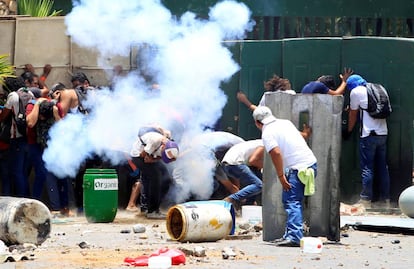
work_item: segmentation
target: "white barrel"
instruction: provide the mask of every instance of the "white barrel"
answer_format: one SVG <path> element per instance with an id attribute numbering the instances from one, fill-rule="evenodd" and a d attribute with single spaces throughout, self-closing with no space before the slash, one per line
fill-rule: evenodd
<path id="1" fill-rule="evenodd" d="M 1 240 L 8 245 L 28 243 L 39 245 L 47 239 L 51 230 L 51 215 L 49 209 L 41 202 L 37 200 L 25 198 L 7 197 L 0 197 L 0 240 Z"/>
<path id="2" fill-rule="evenodd" d="M 174 240 L 182 242 L 209 242 L 216 241 L 225 237 L 232 231 L 233 223 L 233 218 L 231 212 L 225 207 L 214 202 L 210 203 L 206 201 L 202 203 L 188 203 L 176 205 L 170 208 L 168 211 L 166 220 L 167 230 L 171 238 Z"/>
<path id="3" fill-rule="evenodd" d="M 402 212 L 406 215 L 411 218 L 414 218 L 414 186 L 411 186 L 407 188 L 400 194 L 399 199 L 399 206 Z"/>

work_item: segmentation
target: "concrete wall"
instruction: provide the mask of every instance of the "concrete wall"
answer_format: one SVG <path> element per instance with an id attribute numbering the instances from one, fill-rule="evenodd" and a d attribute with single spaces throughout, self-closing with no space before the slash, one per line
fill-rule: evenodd
<path id="1" fill-rule="evenodd" d="M 302 94 L 292 95 L 280 93 L 274 93 L 266 96 L 266 104 L 272 111 L 276 117 L 291 120 L 298 128 L 306 122 L 312 129 L 312 134 L 308 142 L 318 161 L 318 173 L 316 178 L 315 195 L 305 198 L 304 207 L 304 220 L 310 228 L 310 236 L 325 236 L 334 241 L 339 241 L 339 181 L 340 177 L 339 166 L 341 146 L 341 128 L 343 101 L 343 97 L 324 94 Z M 269 241 L 282 236 L 284 232 L 286 216 L 282 201 L 282 189 L 269 155 L 266 155 L 263 176 L 264 186 L 262 191 L 264 240 Z"/>
<path id="2" fill-rule="evenodd" d="M 92 84 L 97 85 L 108 85 L 111 77 L 112 66 L 121 65 L 125 71 L 137 68 L 137 48 L 131 47 L 131 52 L 128 57 L 124 57 L 113 55 L 107 55 L 103 61 L 98 64 L 98 54 L 96 51 L 78 46 L 71 41 L 71 37 L 66 34 L 65 17 L 61 16 L 55 17 L 47 17 L 43 18 L 22 16 L 9 16 L 7 17 L 0 17 L 0 54 L 9 54 L 11 63 L 16 67 L 16 72 L 19 76 L 23 71 L 24 64 L 29 63 L 33 65 L 37 74 L 42 75 L 44 64 L 51 64 L 53 68 L 47 80 L 47 86 L 51 87 L 55 82 L 61 82 L 70 88 L 71 84 L 70 80 L 73 73 L 80 71 L 85 73 L 89 78 Z M 103 65 L 108 68 L 102 68 Z"/>

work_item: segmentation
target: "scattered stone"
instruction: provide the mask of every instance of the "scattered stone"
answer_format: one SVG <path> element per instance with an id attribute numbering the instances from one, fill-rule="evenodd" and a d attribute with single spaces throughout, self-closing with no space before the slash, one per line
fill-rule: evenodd
<path id="1" fill-rule="evenodd" d="M 222 251 L 222 258 L 225 259 L 233 259 L 237 256 L 233 249 L 230 247 L 225 247 Z"/>
<path id="2" fill-rule="evenodd" d="M 227 240 L 238 240 L 249 239 L 253 239 L 253 235 L 249 234 L 244 234 L 246 235 L 229 235 L 224 238 Z"/>
<path id="3" fill-rule="evenodd" d="M 399 240 L 395 239 L 397 240 L 392 240 L 391 243 L 394 244 L 399 244 L 400 242 L 400 240 Z"/>
<path id="4" fill-rule="evenodd" d="M 193 250 L 187 248 L 181 247 L 178 249 L 183 252 L 186 256 L 193 256 L 194 252 Z"/>
<path id="5" fill-rule="evenodd" d="M 257 223 L 259 224 L 255 224 L 254 227 L 253 227 L 256 232 L 259 232 L 263 230 L 263 224 L 261 223 Z"/>
<path id="6" fill-rule="evenodd" d="M 119 232 L 125 234 L 132 232 L 131 231 L 130 229 L 129 229 L 124 229 Z"/>
<path id="7" fill-rule="evenodd" d="M 204 247 L 200 246 L 196 246 L 194 249 L 194 256 L 199 257 L 205 257 L 206 255 L 206 249 Z"/>
<path id="8" fill-rule="evenodd" d="M 144 233 L 145 234 L 140 235 L 139 238 L 140 239 L 148 239 L 148 235 Z"/>
<path id="9" fill-rule="evenodd" d="M 78 244 L 78 245 L 81 249 L 90 248 L 90 247 L 89 243 L 88 243 L 84 241 Z"/>
<path id="10" fill-rule="evenodd" d="M 251 225 L 247 222 L 243 223 L 241 223 L 239 224 L 239 228 L 243 230 L 249 230 L 251 227 Z"/>
<path id="11" fill-rule="evenodd" d="M 133 227 L 133 232 L 136 233 L 144 233 L 146 230 L 145 226 L 142 224 L 135 224 Z"/>

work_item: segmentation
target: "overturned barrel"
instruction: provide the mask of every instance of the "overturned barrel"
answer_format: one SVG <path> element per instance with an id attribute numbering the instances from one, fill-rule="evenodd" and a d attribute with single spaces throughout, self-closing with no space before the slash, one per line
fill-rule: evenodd
<path id="1" fill-rule="evenodd" d="M 49 236 L 51 229 L 51 215 L 49 209 L 41 202 L 37 200 L 25 198 L 7 197 L 0 197 L 0 239 L 7 245 L 30 243 L 38 245 L 42 244 Z"/>
<path id="2" fill-rule="evenodd" d="M 168 211 L 166 219 L 167 230 L 171 238 L 174 240 L 182 242 L 212 242 L 221 239 L 234 232 L 234 209 L 231 204 L 224 201 L 201 201 L 199 202 L 189 202 L 171 207 Z"/>

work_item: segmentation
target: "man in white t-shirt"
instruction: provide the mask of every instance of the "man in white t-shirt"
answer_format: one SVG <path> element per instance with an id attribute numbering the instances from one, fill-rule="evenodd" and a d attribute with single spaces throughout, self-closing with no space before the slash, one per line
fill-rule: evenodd
<path id="1" fill-rule="evenodd" d="M 143 187 L 142 198 L 144 198 L 147 208 L 146 216 L 150 219 L 164 219 L 165 215 L 160 212 L 162 182 L 163 174 L 168 173 L 164 163 L 169 163 L 175 161 L 178 156 L 179 150 L 177 143 L 171 140 L 171 134 L 169 131 L 157 126 L 149 126 L 145 127 L 141 127 L 138 134 L 138 138 L 135 143 L 134 143 L 130 153 L 133 162 L 141 172 L 141 179 Z"/>
<path id="2" fill-rule="evenodd" d="M 262 139 L 257 139 L 238 143 L 230 148 L 223 157 L 222 164 L 227 175 L 232 178 L 238 179 L 244 187 L 235 193 L 234 193 L 223 199 L 237 206 L 246 198 L 251 203 L 254 201 L 257 194 L 261 193 L 262 188 L 261 171 L 263 165 L 264 149 Z"/>
<path id="3" fill-rule="evenodd" d="M 273 116 L 271 110 L 265 106 L 259 106 L 253 112 L 253 117 L 255 121 L 256 127 L 262 131 L 262 138 L 264 146 L 270 156 L 278 177 L 283 188 L 282 199 L 287 216 L 286 222 L 285 233 L 282 238 L 272 241 L 278 246 L 298 247 L 300 244 L 300 240 L 303 236 L 303 226 L 302 205 L 304 197 L 305 186 L 298 177 L 298 171 L 304 169 L 312 169 L 316 177 L 317 167 L 317 160 L 301 134 L 291 121 L 283 119 L 278 119 Z"/>
<path id="4" fill-rule="evenodd" d="M 366 80 L 359 75 L 351 75 L 347 80 L 347 88 L 351 91 L 350 96 L 350 108 L 348 120 L 348 134 L 351 133 L 358 119 L 358 113 L 361 122 L 360 127 L 360 165 L 362 172 L 362 190 L 360 194 L 360 203 L 366 207 L 370 208 L 373 195 L 374 168 L 378 172 L 379 180 L 379 201 L 383 203 L 388 207 L 390 202 L 390 181 L 387 163 L 386 162 L 386 145 L 388 132 L 386 119 L 380 119 L 372 118 L 366 110 L 368 105 L 368 98 L 366 86 Z"/>

